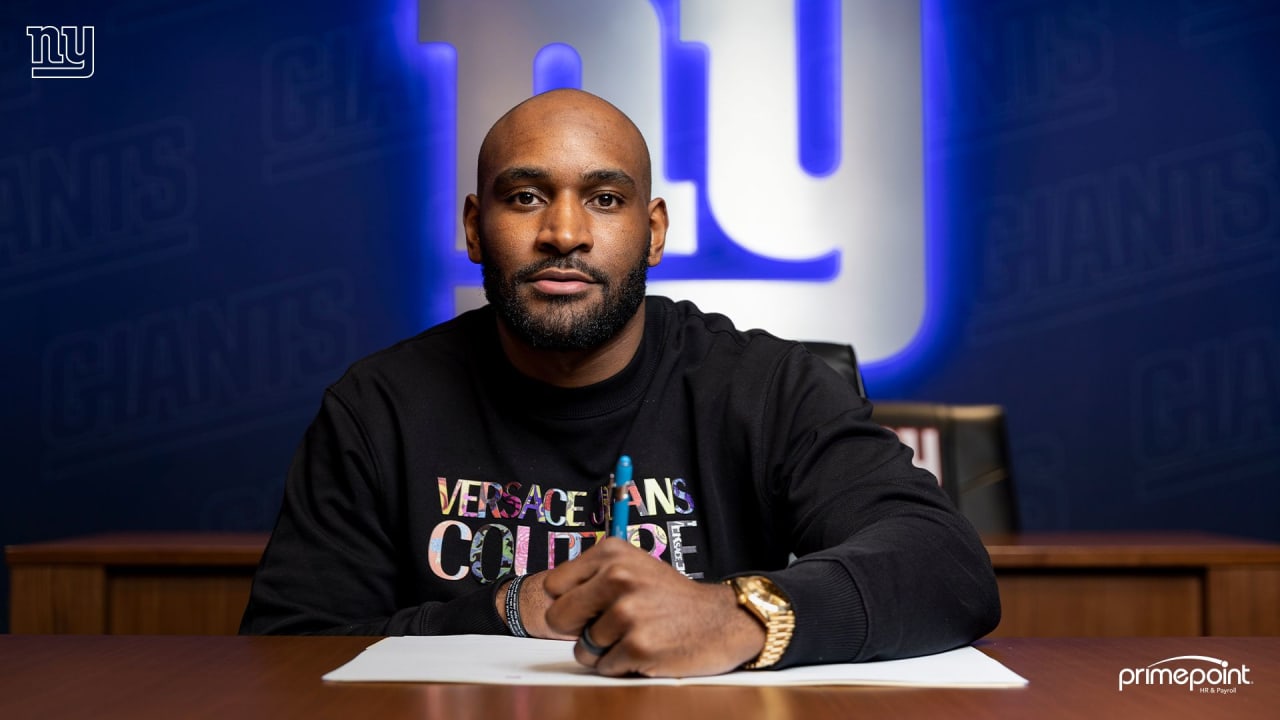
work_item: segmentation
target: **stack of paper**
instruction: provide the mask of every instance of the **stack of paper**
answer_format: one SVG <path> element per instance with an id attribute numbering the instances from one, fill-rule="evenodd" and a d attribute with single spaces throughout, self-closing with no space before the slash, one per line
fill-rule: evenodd
<path id="1" fill-rule="evenodd" d="M 601 676 L 574 661 L 571 642 L 482 635 L 420 637 L 390 637 L 377 642 L 348 663 L 324 676 L 324 680 L 340 682 L 421 682 L 575 686 L 696 685 L 780 686 L 785 685 L 884 685 L 934 687 L 1021 687 L 1028 682 L 995 660 L 971 647 L 910 659 L 850 664 L 831 664 L 757 672 L 737 672 L 716 676 L 677 679 L 659 678 L 613 678 Z"/>

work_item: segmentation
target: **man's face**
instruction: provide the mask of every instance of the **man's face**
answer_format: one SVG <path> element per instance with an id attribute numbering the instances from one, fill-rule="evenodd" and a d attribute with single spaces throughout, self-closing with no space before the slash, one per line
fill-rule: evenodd
<path id="1" fill-rule="evenodd" d="M 615 336 L 636 313 L 644 298 L 647 269 L 659 261 L 665 234 L 665 205 L 648 199 L 647 152 L 628 124 L 578 97 L 537 99 L 512 113 L 496 126 L 482 151 L 479 194 L 468 199 L 465 215 L 469 257 L 483 266 L 485 294 L 510 332 L 530 347 L 548 350 L 593 350 Z"/>

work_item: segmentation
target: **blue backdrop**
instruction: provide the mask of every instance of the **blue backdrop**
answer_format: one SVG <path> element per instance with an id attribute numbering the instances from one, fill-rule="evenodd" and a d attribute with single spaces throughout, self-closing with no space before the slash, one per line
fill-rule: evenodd
<path id="1" fill-rule="evenodd" d="M 216 0 L 6 3 L 0 16 L 0 543 L 12 544 L 101 531 L 161 529 L 269 530 L 290 456 L 328 383 L 352 360 L 437 321 L 423 291 L 443 277 L 421 245 L 431 100 L 405 47 L 415 26 L 414 3 Z M 1188 528 L 1280 540 L 1280 82 L 1280 4 L 1250 1 L 926 0 L 926 133 L 929 233 L 940 253 L 942 307 L 929 352 L 867 377 L 873 397 L 1002 403 L 1008 408 L 1019 502 L 1027 529 Z M 95 74 L 86 80 L 33 80 L 27 25 L 95 25 Z M 308 91 L 286 99 L 271 89 L 284 80 Z M 0 584 L 0 629 L 7 627 L 7 579 Z"/>

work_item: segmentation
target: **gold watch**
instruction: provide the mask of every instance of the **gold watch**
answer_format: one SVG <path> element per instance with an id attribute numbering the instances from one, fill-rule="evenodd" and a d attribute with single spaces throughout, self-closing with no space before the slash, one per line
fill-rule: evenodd
<path id="1" fill-rule="evenodd" d="M 766 636 L 764 647 L 759 655 L 752 661 L 743 666 L 746 670 L 765 668 L 777 663 L 786 650 L 793 635 L 795 624 L 795 615 L 789 600 L 779 587 L 767 577 L 750 575 L 730 578 L 724 582 L 734 589 L 739 603 L 765 626 Z"/>

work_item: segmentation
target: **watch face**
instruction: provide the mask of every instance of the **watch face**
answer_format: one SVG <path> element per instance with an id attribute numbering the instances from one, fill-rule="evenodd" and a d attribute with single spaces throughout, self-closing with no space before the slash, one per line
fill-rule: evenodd
<path id="1" fill-rule="evenodd" d="M 750 602 L 758 608 L 766 617 L 779 612 L 784 612 L 789 609 L 789 604 L 773 583 L 764 578 L 752 577 L 743 583 L 742 588 L 746 593 Z"/>
<path id="2" fill-rule="evenodd" d="M 769 614 L 773 614 L 786 608 L 778 603 L 764 597 L 757 597 L 757 601 L 761 606 L 763 611 Z"/>

